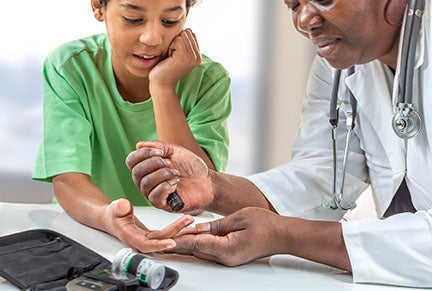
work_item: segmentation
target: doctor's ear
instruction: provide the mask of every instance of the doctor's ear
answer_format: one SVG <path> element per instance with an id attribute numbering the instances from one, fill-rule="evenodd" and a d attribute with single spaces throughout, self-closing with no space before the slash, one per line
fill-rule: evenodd
<path id="1" fill-rule="evenodd" d="M 94 16 L 97 20 L 101 22 L 105 20 L 105 11 L 104 11 L 106 4 L 107 1 L 99 0 L 91 0 L 91 4 L 94 15 Z"/>

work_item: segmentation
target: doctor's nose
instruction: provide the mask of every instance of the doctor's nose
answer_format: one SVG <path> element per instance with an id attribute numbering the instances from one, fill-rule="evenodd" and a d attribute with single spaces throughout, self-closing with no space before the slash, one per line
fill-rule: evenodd
<path id="1" fill-rule="evenodd" d="M 304 5 L 297 14 L 297 16 L 295 20 L 296 27 L 299 32 L 303 34 L 307 34 L 308 35 L 318 28 L 322 27 L 324 23 L 324 19 L 320 14 L 318 10 L 310 5 Z"/>
<path id="2" fill-rule="evenodd" d="M 161 44 L 162 44 L 163 40 L 162 35 L 159 30 L 155 25 L 146 25 L 146 26 L 141 32 L 139 37 L 139 41 L 144 44 L 148 46 L 157 46 Z"/>

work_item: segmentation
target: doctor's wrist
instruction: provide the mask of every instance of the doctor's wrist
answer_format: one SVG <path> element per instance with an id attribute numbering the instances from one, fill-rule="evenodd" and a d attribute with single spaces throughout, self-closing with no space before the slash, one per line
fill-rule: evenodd
<path id="1" fill-rule="evenodd" d="M 208 176 L 210 180 L 211 184 L 212 198 L 211 202 L 205 208 L 205 210 L 217 213 L 219 213 L 222 198 L 219 192 L 220 190 L 220 185 L 219 187 L 220 181 L 220 177 L 217 175 L 221 175 L 218 172 L 210 169 L 208 169 Z"/>
<path id="2" fill-rule="evenodd" d="M 299 257 L 331 266 L 344 270 L 351 271 L 351 266 L 346 248 L 342 234 L 341 225 L 339 222 L 324 221 L 318 221 L 289 217 L 284 217 L 280 224 L 280 235 L 278 239 L 283 242 L 280 253 L 293 255 Z"/>

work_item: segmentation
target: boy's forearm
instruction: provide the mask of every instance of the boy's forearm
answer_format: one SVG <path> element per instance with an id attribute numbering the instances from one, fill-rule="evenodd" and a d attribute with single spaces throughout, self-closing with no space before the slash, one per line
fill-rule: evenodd
<path id="1" fill-rule="evenodd" d="M 193 135 L 179 101 L 175 88 L 168 88 L 152 87 L 151 91 L 153 102 L 156 123 L 158 139 L 165 142 L 179 145 L 186 148 L 194 153 L 204 160 L 204 161 L 210 169 L 214 170 L 215 168 L 213 163 L 207 154 L 198 143 Z"/>
<path id="2" fill-rule="evenodd" d="M 91 181 L 90 176 L 79 173 L 65 173 L 57 176 L 53 178 L 53 187 L 55 196 L 58 202 L 69 215 L 76 220 L 81 223 L 89 226 L 109 233 L 109 232 L 104 222 L 104 215 L 106 208 L 110 203 L 110 201 L 102 191 L 95 185 Z"/>

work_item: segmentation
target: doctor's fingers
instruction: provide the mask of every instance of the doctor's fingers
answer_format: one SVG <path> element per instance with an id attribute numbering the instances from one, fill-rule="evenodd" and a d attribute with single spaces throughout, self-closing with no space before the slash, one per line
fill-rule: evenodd
<path id="1" fill-rule="evenodd" d="M 201 233 L 210 233 L 214 235 L 220 236 L 224 236 L 232 232 L 243 230 L 247 227 L 245 223 L 246 219 L 243 215 L 243 210 L 238 211 L 233 213 L 223 218 L 213 221 L 205 223 L 201 223 L 196 225 L 197 230 Z"/>
<path id="2" fill-rule="evenodd" d="M 173 154 L 176 151 L 174 150 L 181 147 L 179 146 L 158 140 L 153 140 L 151 141 L 141 141 L 136 144 L 136 148 L 137 150 L 145 148 L 149 148 L 154 150 L 158 150 L 162 151 L 163 155 L 161 156 L 164 158 L 170 158 Z"/>
<path id="3" fill-rule="evenodd" d="M 244 262 L 239 259 L 240 249 L 241 245 L 236 245 L 236 241 L 226 236 L 215 236 L 211 234 L 199 234 L 197 235 L 188 235 L 177 237 L 175 239 L 176 245 L 172 250 L 168 250 L 169 253 L 173 252 L 180 254 L 194 256 L 201 259 L 220 263 L 227 266 L 235 266 Z"/>
<path id="4" fill-rule="evenodd" d="M 164 142 L 157 140 L 153 140 L 151 141 L 139 141 L 136 145 L 136 149 L 138 150 L 144 148 L 158 149 L 164 152 L 165 152 L 166 148 L 169 145 Z"/>
<path id="5" fill-rule="evenodd" d="M 141 184 L 144 178 L 164 168 L 167 174 L 172 174 L 177 175 L 180 173 L 174 169 L 170 169 L 171 162 L 160 157 L 152 157 L 140 162 L 134 166 L 131 170 L 132 178 L 136 186 L 139 188 L 141 187 Z"/>
<path id="6" fill-rule="evenodd" d="M 141 148 L 132 152 L 127 156 L 125 161 L 128 168 L 131 170 L 139 163 L 145 160 L 155 157 L 162 157 L 164 153 L 161 149 L 145 147 L 146 148 Z"/>
<path id="7" fill-rule="evenodd" d="M 142 177 L 139 181 L 138 187 L 143 195 L 156 207 L 161 208 L 166 204 L 163 198 L 166 199 L 169 194 L 173 192 L 176 188 L 179 181 L 179 173 L 176 169 L 162 168 L 153 172 Z"/>

